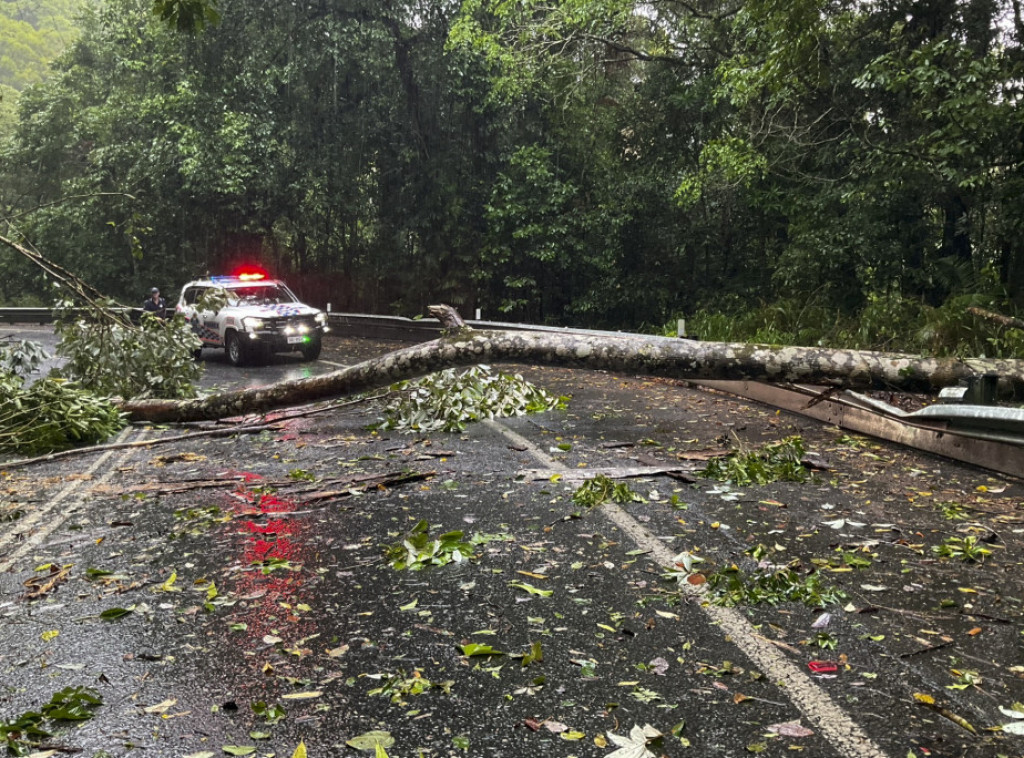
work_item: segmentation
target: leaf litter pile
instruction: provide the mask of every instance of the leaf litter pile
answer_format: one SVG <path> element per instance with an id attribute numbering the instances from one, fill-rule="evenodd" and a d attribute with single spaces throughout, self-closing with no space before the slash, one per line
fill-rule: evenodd
<path id="1" fill-rule="evenodd" d="M 502 421 L 564 467 L 541 480 L 518 476 L 538 461 L 491 427 L 470 423 L 462 433 L 371 431 L 371 413 L 340 412 L 290 422 L 284 431 L 195 442 L 188 449 L 136 455 L 53 535 L 15 568 L 0 603 L 0 733 L 12 755 L 69 748 L 100 757 L 139 748 L 158 756 L 627 756 L 833 753 L 775 684 L 707 623 L 701 602 L 740 608 L 759 636 L 795 662 L 892 755 L 1017 755 L 1024 751 L 1021 560 L 1024 519 L 1020 485 L 677 384 L 533 369 L 530 376 L 557 396 L 573 397 L 567 408 Z M 623 508 L 676 554 L 674 566 L 659 565 L 601 515 L 603 507 Z M 12 529 L 32 510 L 27 478 L 53 475 L 42 469 L 5 475 L 1 518 Z M 608 468 L 660 467 L 665 474 L 617 478 Z M 53 718 L 62 692 L 83 718 Z"/>

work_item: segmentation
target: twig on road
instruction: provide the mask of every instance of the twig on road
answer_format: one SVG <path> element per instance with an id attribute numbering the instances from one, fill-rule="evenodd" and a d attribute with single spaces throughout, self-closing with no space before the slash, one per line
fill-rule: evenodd
<path id="1" fill-rule="evenodd" d="M 221 436 L 230 436 L 236 434 L 247 434 L 280 428 L 280 423 L 276 423 L 258 425 L 244 424 L 226 428 L 208 429 L 186 434 L 128 442 L 85 447 L 51 453 L 33 458 L 17 460 L 0 464 L 0 469 L 7 470 L 93 453 L 140 447 L 148 447 L 153 445 L 186 440 L 200 437 Z"/>

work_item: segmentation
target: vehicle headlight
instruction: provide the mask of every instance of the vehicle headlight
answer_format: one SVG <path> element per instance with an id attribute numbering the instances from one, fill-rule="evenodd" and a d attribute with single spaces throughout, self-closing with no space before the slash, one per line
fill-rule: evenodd
<path id="1" fill-rule="evenodd" d="M 315 317 L 316 323 L 320 325 L 325 325 L 328 320 L 328 315 L 323 312 L 318 312 Z"/>
<path id="2" fill-rule="evenodd" d="M 248 331 L 256 331 L 264 329 L 265 323 L 263 319 L 254 317 L 247 317 L 243 319 L 243 324 Z"/>

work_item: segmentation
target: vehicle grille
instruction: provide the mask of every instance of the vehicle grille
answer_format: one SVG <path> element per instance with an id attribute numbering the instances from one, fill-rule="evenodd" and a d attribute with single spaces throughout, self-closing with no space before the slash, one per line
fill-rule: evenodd
<path id="1" fill-rule="evenodd" d="M 310 333 L 316 330 L 317 324 L 314 316 L 302 316 L 268 319 L 264 319 L 264 332 L 275 334 L 302 333 Z"/>

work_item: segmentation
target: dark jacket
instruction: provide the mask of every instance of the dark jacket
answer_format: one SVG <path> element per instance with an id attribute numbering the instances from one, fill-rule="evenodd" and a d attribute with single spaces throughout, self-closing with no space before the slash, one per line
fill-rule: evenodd
<path id="1" fill-rule="evenodd" d="M 153 312 L 160 316 L 164 315 L 167 306 L 166 301 L 162 296 L 155 300 L 151 297 L 147 297 L 144 302 L 142 308 L 144 312 Z"/>

